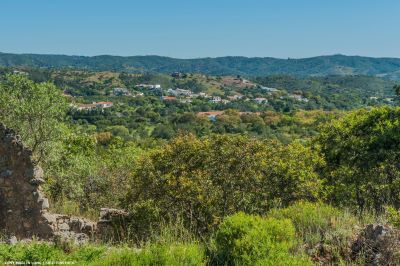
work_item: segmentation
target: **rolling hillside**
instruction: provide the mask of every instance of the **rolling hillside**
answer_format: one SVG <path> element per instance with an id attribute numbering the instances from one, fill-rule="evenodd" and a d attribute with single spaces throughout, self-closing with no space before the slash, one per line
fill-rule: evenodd
<path id="1" fill-rule="evenodd" d="M 175 71 L 202 73 L 212 75 L 233 75 L 262 76 L 274 74 L 286 74 L 304 76 L 345 75 L 352 75 L 357 74 L 384 77 L 395 80 L 400 80 L 400 59 L 396 58 L 377 58 L 339 55 L 312 57 L 313 58 L 294 59 L 258 58 L 236 57 L 202 58 L 196 59 L 179 59 L 157 56 L 137 56 L 125 57 L 104 55 L 91 57 L 81 56 L 51 55 L 27 54 L 16 54 L 0 53 L 0 66 L 23 66 L 47 68 L 77 68 L 103 71 L 107 70 L 133 72 L 148 72 L 169 73 Z"/>

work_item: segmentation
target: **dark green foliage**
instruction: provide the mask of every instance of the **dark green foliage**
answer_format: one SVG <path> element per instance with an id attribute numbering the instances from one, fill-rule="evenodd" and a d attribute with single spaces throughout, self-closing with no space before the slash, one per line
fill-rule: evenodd
<path id="1" fill-rule="evenodd" d="M 339 76 L 309 77 L 305 78 L 283 75 L 274 75 L 272 76 L 260 77 L 253 79 L 258 83 L 267 86 L 285 90 L 292 93 L 299 93 L 310 99 L 308 103 L 303 105 L 305 109 L 314 109 L 321 107 L 328 110 L 337 109 L 352 109 L 361 107 L 372 104 L 383 104 L 384 102 L 377 101 L 372 103 L 370 97 L 386 98 L 394 95 L 393 86 L 394 82 L 374 77 L 357 75 L 345 76 Z M 295 105 L 299 103 L 291 103 Z"/>
<path id="2" fill-rule="evenodd" d="M 323 127 L 316 141 L 322 155 L 326 161 L 324 172 L 325 186 L 330 200 L 339 205 L 356 206 L 362 211 L 370 207 L 380 212 L 385 204 L 395 205 L 396 209 L 400 207 L 400 170 L 399 166 L 400 154 L 400 108 L 381 107 L 368 110 L 359 110 L 351 113 L 341 119 L 328 124 Z"/>
<path id="3" fill-rule="evenodd" d="M 244 211 L 248 213 L 264 213 L 270 208 L 277 205 L 286 206 L 295 201 L 301 199 L 313 200 L 318 198 L 320 183 L 314 169 L 318 163 L 318 157 L 305 147 L 297 143 L 287 146 L 278 143 L 237 136 L 218 136 L 202 139 L 198 139 L 192 136 L 174 138 L 170 143 L 142 158 L 139 162 L 134 177 L 130 179 L 129 191 L 123 202 L 123 206 L 130 210 L 135 210 L 140 206 L 146 206 L 157 213 L 165 219 L 172 219 L 181 214 L 186 226 L 199 233 L 208 233 L 226 216 L 239 211 Z"/>
<path id="4" fill-rule="evenodd" d="M 397 79 L 399 78 L 397 71 L 400 69 L 400 59 L 392 58 L 374 58 L 354 56 L 335 55 L 331 56 L 323 56 L 301 59 L 254 58 L 238 57 L 203 58 L 197 59 L 179 59 L 157 56 L 133 56 L 129 57 L 109 56 L 108 55 L 91 57 L 58 55 L 12 54 L 0 53 L 0 65 L 5 66 L 27 66 L 43 68 L 72 68 L 98 70 L 140 72 L 144 73 L 149 71 L 163 73 L 171 73 L 175 71 L 179 71 L 193 73 L 201 73 L 215 75 L 247 75 L 260 76 L 268 74 L 288 74 L 306 76 L 319 76 L 332 74 L 347 75 L 352 74 L 375 75 L 379 74 L 390 78 Z"/>

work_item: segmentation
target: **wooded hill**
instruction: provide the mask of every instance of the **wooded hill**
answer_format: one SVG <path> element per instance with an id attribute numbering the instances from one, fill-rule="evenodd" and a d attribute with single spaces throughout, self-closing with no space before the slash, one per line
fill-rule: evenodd
<path id="1" fill-rule="evenodd" d="M 83 56 L 51 55 L 29 54 L 20 54 L 0 53 L 0 66 L 23 66 L 47 68 L 75 68 L 104 71 L 107 70 L 133 72 L 147 72 L 168 73 L 176 71 L 214 75 L 235 75 L 262 76 L 274 74 L 286 74 L 302 76 L 347 75 L 369 75 L 383 77 L 396 80 L 400 80 L 400 59 L 396 58 L 376 58 L 356 56 L 346 56 L 342 55 L 322 56 L 300 59 L 281 59 L 266 57 L 262 58 L 232 57 L 234 56 L 213 58 L 180 59 L 158 56 L 134 56 L 126 57 L 105 55 L 89 57 Z"/>

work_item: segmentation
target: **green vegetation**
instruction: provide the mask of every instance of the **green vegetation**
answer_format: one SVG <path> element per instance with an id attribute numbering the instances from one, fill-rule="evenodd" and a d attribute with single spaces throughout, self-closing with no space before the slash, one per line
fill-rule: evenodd
<path id="1" fill-rule="evenodd" d="M 103 85 L 91 88 L 99 94 L 86 95 L 82 98 L 62 96 L 62 90 L 47 81 L 49 77 L 38 71 L 36 76 L 40 82 L 34 82 L 21 74 L 1 76 L 0 91 L 0 121 L 20 133 L 45 171 L 45 190 L 53 202 L 52 207 L 58 212 L 95 218 L 100 207 L 125 208 L 129 213 L 124 225 L 127 231 L 125 238 L 115 239 L 113 243 L 96 243 L 80 246 L 64 243 L 49 244 L 36 241 L 14 245 L 0 244 L 0 261 L 73 261 L 78 264 L 97 265 L 312 265 L 321 261 L 327 264 L 358 264 L 363 257 L 354 258 L 349 246 L 362 226 L 376 220 L 389 222 L 395 227 L 399 227 L 399 179 L 400 107 L 384 106 L 347 111 L 300 110 L 283 112 L 259 105 L 251 112 L 239 113 L 240 109 L 220 108 L 223 112 L 213 120 L 198 114 L 207 106 L 219 107 L 203 100 L 186 103 L 161 101 L 155 92 L 145 92 L 143 97 L 121 96 L 108 96 L 106 83 L 116 85 L 127 80 L 164 78 L 168 82 L 198 86 L 199 91 L 220 79 L 189 75 L 178 80 L 156 75 L 106 74 L 88 75 L 83 78 Z M 109 99 L 114 101 L 114 107 L 82 111 L 67 105 Z M 312 83 L 346 81 L 347 85 L 361 80 L 368 82 L 369 78 L 348 77 L 344 79 L 326 78 L 311 78 Z M 246 94 L 249 88 L 233 84 L 231 88 Z M 241 79 L 221 77 L 220 83 L 225 81 L 243 83 Z M 214 91 L 224 92 L 230 89 L 212 87 Z M 243 100 L 243 108 L 253 108 Z"/>
<path id="2" fill-rule="evenodd" d="M 332 75 L 328 76 L 303 78 L 284 75 L 273 75 L 275 76 L 260 77 L 253 79 L 258 83 L 263 85 L 280 89 L 284 89 L 290 92 L 305 95 L 310 101 L 303 107 L 308 109 L 323 108 L 327 110 L 338 109 L 343 109 L 347 110 L 372 105 L 381 105 L 385 103 L 385 98 L 389 98 L 394 96 L 393 88 L 394 82 L 370 76 L 354 75 L 348 76 Z"/>
<path id="3" fill-rule="evenodd" d="M 40 262 L 45 264 L 50 262 L 74 265 L 91 265 L 95 266 L 127 265 L 131 266 L 148 265 L 184 265 L 191 266 L 206 265 L 206 260 L 203 250 L 197 244 L 174 244 L 170 245 L 162 244 L 149 245 L 141 249 L 135 249 L 127 247 L 120 247 L 116 248 L 103 246 L 88 245 L 80 247 L 73 247 L 73 250 L 64 250 L 60 247 L 45 243 L 30 243 L 28 244 L 17 244 L 12 246 L 6 245 L 0 245 L 0 263 L 6 263 L 10 261 L 34 263 Z"/>
<path id="4" fill-rule="evenodd" d="M 400 108 L 383 107 L 370 110 L 360 110 L 353 112 L 346 116 L 322 127 L 321 132 L 316 141 L 321 154 L 326 162 L 323 175 L 329 198 L 342 206 L 357 206 L 360 211 L 371 208 L 378 212 L 387 204 L 392 205 L 396 208 L 400 208 L 399 188 L 399 169 L 398 165 L 399 157 L 399 134 L 400 126 L 399 122 Z"/>
<path id="5" fill-rule="evenodd" d="M 0 86 L 0 120 L 11 128 L 16 129 L 26 143 L 31 149 L 36 156 L 35 158 L 37 162 L 47 159 L 48 160 L 52 158 L 49 153 L 53 151 L 52 147 L 61 137 L 63 126 L 62 122 L 65 118 L 67 105 L 65 100 L 61 98 L 59 92 L 53 84 L 49 83 L 35 83 L 21 76 L 13 75 L 6 75 L 5 80 Z"/>
<path id="6" fill-rule="evenodd" d="M 289 251 L 295 244 L 295 230 L 291 221 L 287 219 L 281 220 L 273 218 L 262 218 L 258 216 L 252 216 L 238 213 L 225 219 L 221 224 L 216 233 L 216 260 L 222 265 L 284 265 L 291 262 L 298 261 L 299 265 L 312 265 L 312 263 L 302 256 L 292 257 Z"/>
<path id="7" fill-rule="evenodd" d="M 181 215 L 186 225 L 193 230 L 202 234 L 209 232 L 225 217 L 239 211 L 262 214 L 274 206 L 286 206 L 297 200 L 314 200 L 318 198 L 320 182 L 314 168 L 319 159 L 309 149 L 297 143 L 286 146 L 276 142 L 260 141 L 248 138 L 236 136 L 216 136 L 204 139 L 198 139 L 192 136 L 184 136 L 175 139 L 161 149 L 153 151 L 147 156 L 142 156 L 138 163 L 134 176 L 130 179 L 128 192 L 123 200 L 123 206 L 134 213 L 139 209 L 147 208 L 146 214 L 150 213 L 155 214 L 153 223 L 147 221 L 147 225 L 154 228 L 159 222 L 160 217 L 176 219 L 175 215 Z M 139 217 L 134 217 L 133 222 L 137 221 Z M 139 231 L 144 232 L 142 226 Z"/>
<path id="8" fill-rule="evenodd" d="M 304 76 L 345 75 L 363 74 L 364 75 L 378 75 L 395 79 L 399 79 L 399 71 L 400 60 L 395 58 L 375 58 L 352 56 L 337 55 L 298 59 L 255 58 L 237 57 L 202 58 L 198 59 L 179 59 L 157 56 L 133 56 L 129 57 L 111 56 L 97 56 L 91 57 L 58 55 L 16 54 L 12 54 L 0 53 L 0 65 L 9 67 L 22 66 L 27 66 L 41 68 L 64 68 L 87 69 L 99 71 L 105 71 L 109 70 L 142 73 L 144 72 L 169 73 L 176 71 L 180 71 L 192 73 L 200 73 L 212 75 L 238 75 L 261 76 L 267 73 L 272 74 L 286 74 Z"/>

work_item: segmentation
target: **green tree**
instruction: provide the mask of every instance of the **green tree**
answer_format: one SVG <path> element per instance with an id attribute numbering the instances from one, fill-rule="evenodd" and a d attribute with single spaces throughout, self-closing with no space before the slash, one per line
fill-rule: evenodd
<path id="1" fill-rule="evenodd" d="M 175 138 L 167 145 L 143 157 L 138 163 L 138 168 L 130 182 L 128 193 L 123 204 L 126 208 L 134 210 L 138 207 L 153 203 L 150 209 L 156 209 L 162 218 L 181 214 L 187 225 L 199 232 L 208 232 L 220 222 L 222 218 L 238 211 L 243 211 L 247 213 L 264 213 L 270 208 L 277 205 L 286 206 L 292 202 L 301 199 L 307 199 L 312 200 L 318 198 L 320 183 L 314 169 L 319 158 L 308 149 L 298 144 L 285 146 L 276 142 L 262 141 L 240 136 L 215 136 L 202 139 L 190 135 Z"/>
<path id="2" fill-rule="evenodd" d="M 370 110 L 361 110 L 355 111 L 340 119 L 327 124 L 322 127 L 316 141 L 317 147 L 326 162 L 323 172 L 325 186 L 330 200 L 339 205 L 356 206 L 362 211 L 367 208 L 373 208 L 379 212 L 385 204 L 392 204 L 399 208 L 400 202 L 400 108 L 381 107 Z"/>
<path id="3" fill-rule="evenodd" d="M 60 139 L 62 132 L 62 122 L 65 118 L 67 105 L 60 92 L 52 83 L 36 83 L 21 75 L 6 75 L 5 81 L 0 84 L 0 121 L 7 126 L 16 130 L 21 136 L 24 141 L 30 148 L 33 152 L 36 162 L 40 162 L 45 159 L 49 159 L 48 156 L 55 142 Z"/>

